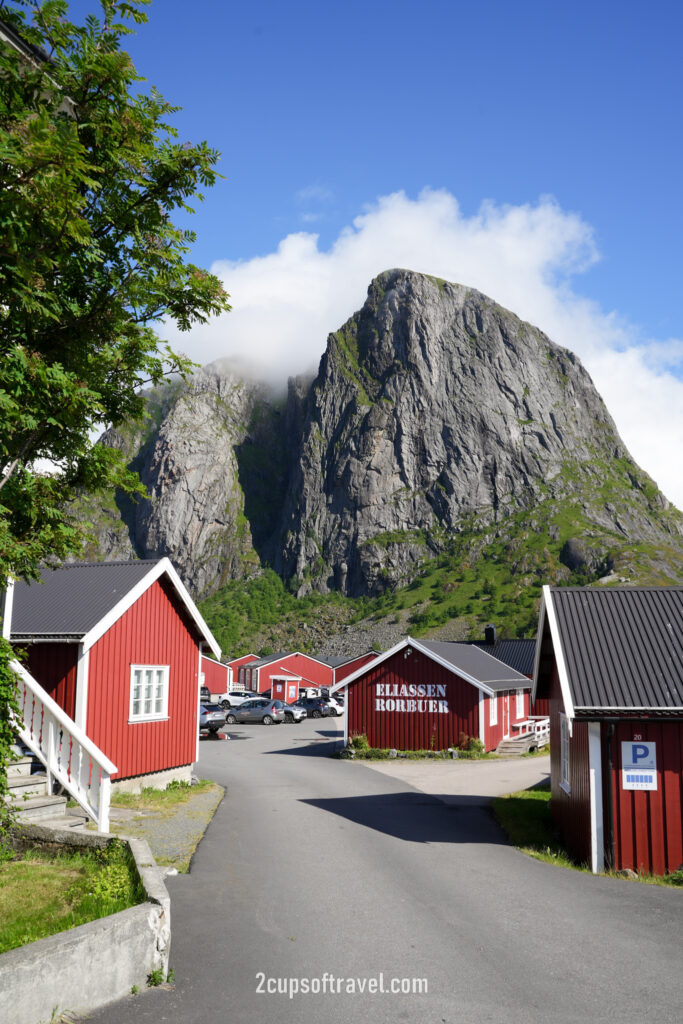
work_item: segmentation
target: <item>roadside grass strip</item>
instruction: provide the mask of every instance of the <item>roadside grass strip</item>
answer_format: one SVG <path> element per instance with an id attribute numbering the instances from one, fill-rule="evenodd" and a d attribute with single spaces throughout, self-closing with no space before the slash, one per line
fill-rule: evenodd
<path id="1" fill-rule="evenodd" d="M 174 781 L 165 790 L 146 788 L 139 794 L 119 793 L 112 794 L 110 831 L 121 837 L 135 837 L 145 839 L 149 844 L 156 862 L 161 867 L 173 868 L 180 873 L 187 873 L 190 869 L 191 859 L 209 824 L 224 794 L 223 788 L 207 779 L 192 785 Z"/>
<path id="2" fill-rule="evenodd" d="M 29 850 L 13 859 L 0 863 L 0 953 L 134 906 L 144 901 L 145 893 L 129 851 L 122 843 L 114 842 L 104 848 L 57 853 L 43 850 Z"/>
<path id="3" fill-rule="evenodd" d="M 590 873 L 589 865 L 575 863 L 557 839 L 555 828 L 550 811 L 551 792 L 544 784 L 543 788 L 534 788 L 494 798 L 492 805 L 494 815 L 513 845 L 526 854 L 542 861 L 578 871 Z M 683 887 L 683 869 L 664 876 L 640 874 L 629 880 L 669 887 Z M 618 877 L 623 880 L 624 875 L 611 871 L 603 873 L 609 877 Z"/>

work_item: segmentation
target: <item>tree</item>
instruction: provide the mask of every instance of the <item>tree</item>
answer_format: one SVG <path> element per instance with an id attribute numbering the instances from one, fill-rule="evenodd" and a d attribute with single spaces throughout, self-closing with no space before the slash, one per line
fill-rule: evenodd
<path id="1" fill-rule="evenodd" d="M 5 26 L 0 52 L 0 578 L 35 578 L 42 561 L 80 551 L 82 529 L 69 512 L 69 503 L 81 489 L 140 488 L 117 451 L 92 442 L 97 428 L 142 416 L 141 385 L 158 383 L 169 372 L 187 373 L 192 364 L 161 341 L 154 327 L 168 319 L 184 330 L 230 307 L 219 279 L 186 261 L 195 234 L 174 225 L 171 216 L 186 210 L 216 178 L 217 153 L 206 144 L 181 142 L 168 120 L 176 110 L 155 91 L 139 92 L 142 80 L 120 44 L 133 25 L 146 21 L 147 0 L 101 0 L 101 17 L 89 16 L 81 27 L 69 22 L 67 0 L 4 3 L 0 12 Z M 10 696 L 0 671 L 0 718 Z M 54 465 L 52 473 L 39 470 L 45 458 Z"/>

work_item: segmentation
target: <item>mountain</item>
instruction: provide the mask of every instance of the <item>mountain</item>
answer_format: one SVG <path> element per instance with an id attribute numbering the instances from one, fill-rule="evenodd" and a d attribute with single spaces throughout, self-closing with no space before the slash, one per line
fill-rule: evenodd
<path id="1" fill-rule="evenodd" d="M 616 574 L 636 582 L 675 582 L 683 576 L 683 519 L 629 455 L 591 379 L 576 356 L 478 291 L 406 270 L 390 270 L 372 280 L 364 307 L 330 336 L 315 379 L 291 379 L 286 397 L 239 377 L 225 363 L 208 366 L 186 384 L 176 382 L 150 394 L 144 427 L 107 432 L 102 441 L 125 451 L 149 493 L 138 505 L 118 496 L 106 504 L 84 499 L 84 513 L 94 522 L 91 557 L 170 555 L 195 596 L 209 596 L 230 581 L 254 577 L 269 564 L 298 596 L 336 591 L 354 598 L 393 593 L 437 565 L 461 572 L 450 581 L 455 589 L 466 584 L 463 573 L 493 554 L 519 589 L 541 579 L 585 582 Z"/>

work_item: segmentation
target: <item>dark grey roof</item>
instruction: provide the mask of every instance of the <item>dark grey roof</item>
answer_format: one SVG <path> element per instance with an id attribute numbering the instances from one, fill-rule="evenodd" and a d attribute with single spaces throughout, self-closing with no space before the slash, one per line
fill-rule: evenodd
<path id="1" fill-rule="evenodd" d="M 27 583 L 21 580 L 15 584 L 11 627 L 11 640 L 18 641 L 39 637 L 72 638 L 79 639 L 87 633 L 139 582 L 147 575 L 158 560 L 138 560 L 129 562 L 74 563 L 54 569 L 46 568 L 42 570 L 40 582 Z"/>
<path id="2" fill-rule="evenodd" d="M 513 688 L 530 687 L 531 681 L 524 675 L 473 644 L 419 640 L 418 644 L 452 666 L 457 671 L 461 671 L 493 690 L 503 690 Z"/>
<path id="3" fill-rule="evenodd" d="M 483 641 L 474 641 L 470 644 L 479 648 L 515 670 L 529 677 L 533 677 L 536 645 L 536 638 L 524 639 L 498 639 L 495 644 L 490 644 Z"/>
<path id="4" fill-rule="evenodd" d="M 263 667 L 273 662 L 289 656 L 290 652 L 281 652 L 263 657 L 248 663 L 243 667 L 251 669 Z"/>
<path id="5" fill-rule="evenodd" d="M 627 587 L 598 589 L 599 588 L 551 588 L 551 592 L 574 708 L 629 708 L 662 709 L 683 707 L 683 587 Z"/>

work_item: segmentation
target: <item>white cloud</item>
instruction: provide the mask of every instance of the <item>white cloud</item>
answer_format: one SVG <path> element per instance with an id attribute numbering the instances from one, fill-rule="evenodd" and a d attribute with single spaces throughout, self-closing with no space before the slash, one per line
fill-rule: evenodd
<path id="1" fill-rule="evenodd" d="M 675 372 L 683 360 L 683 342 L 677 339 L 641 339 L 636 329 L 614 313 L 605 313 L 597 304 L 580 296 L 572 287 L 573 276 L 585 271 L 598 259 L 592 229 L 579 215 L 562 210 L 550 196 L 533 205 L 499 206 L 486 201 L 474 216 L 464 217 L 454 196 L 444 191 L 424 190 L 414 201 L 401 192 L 380 198 L 344 229 L 329 250 L 320 250 L 316 234 L 303 232 L 286 236 L 273 253 L 243 261 L 218 261 L 212 268 L 225 282 L 234 311 L 204 327 L 170 339 L 202 364 L 226 356 L 246 357 L 262 367 L 261 371 L 273 381 L 316 367 L 330 331 L 335 330 L 363 304 L 369 282 L 380 271 L 401 266 L 475 287 L 546 332 L 552 339 L 576 352 L 589 370 L 633 456 L 679 507 L 683 508 L 683 381 Z M 313 185 L 301 191 L 301 199 L 322 198 Z"/>

